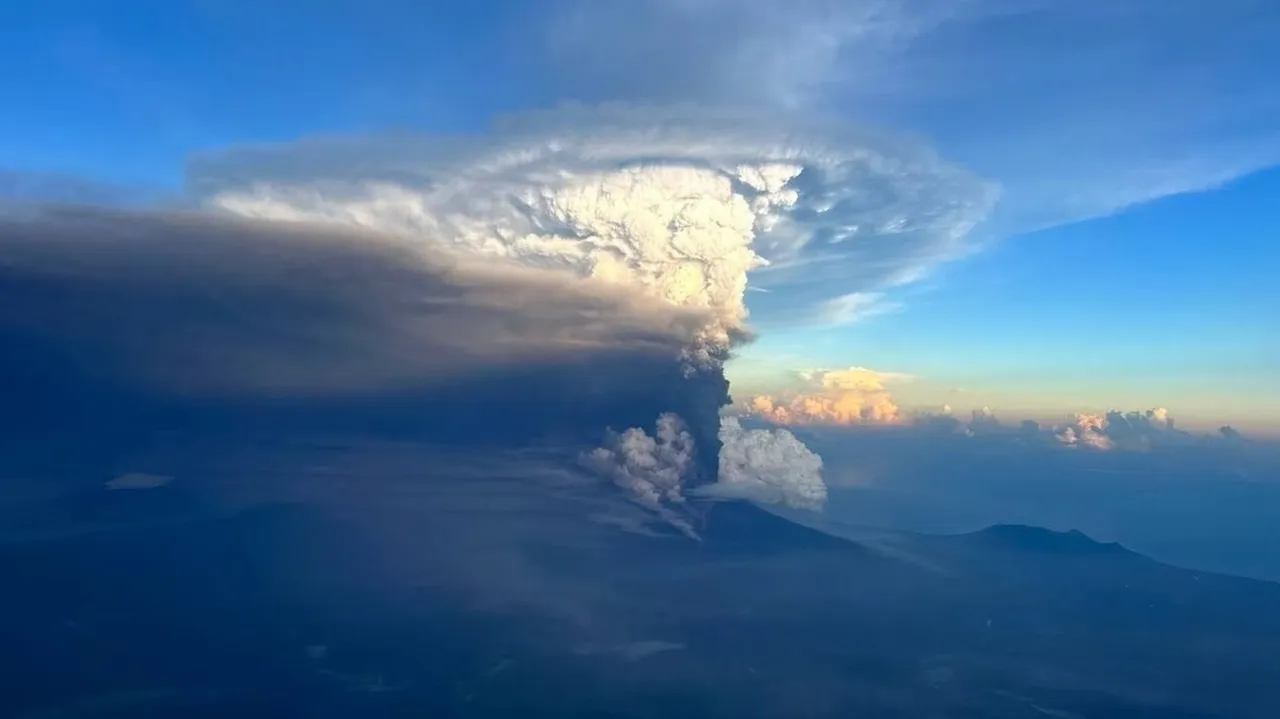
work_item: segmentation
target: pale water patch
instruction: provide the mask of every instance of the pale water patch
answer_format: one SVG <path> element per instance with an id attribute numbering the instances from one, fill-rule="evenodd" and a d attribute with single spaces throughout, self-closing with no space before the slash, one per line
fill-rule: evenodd
<path id="1" fill-rule="evenodd" d="M 104 483 L 105 488 L 112 490 L 129 490 L 152 489 L 169 484 L 173 478 L 169 476 L 157 475 L 135 472 L 130 472 L 118 476 Z"/>

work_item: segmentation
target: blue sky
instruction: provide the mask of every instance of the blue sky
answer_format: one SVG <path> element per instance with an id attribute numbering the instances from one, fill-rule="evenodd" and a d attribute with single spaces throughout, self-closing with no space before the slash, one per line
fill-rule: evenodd
<path id="1" fill-rule="evenodd" d="M 1011 415 L 1049 418 L 1071 412 L 1168 406 L 1183 422 L 1280 431 L 1280 290 L 1280 224 L 1269 200 L 1279 195 L 1280 121 L 1280 6 L 1266 0 L 1085 2 L 877 2 L 666 0 L 602 3 L 566 0 L 541 3 L 313 2 L 10 0 L 0 31 L 0 184 L 49 173 L 40 193 L 89 182 L 116 188 L 102 196 L 180 196 L 188 156 L 244 143 L 285 142 L 309 135 L 409 131 L 478 133 L 501 114 L 571 101 L 686 102 L 837 116 L 917 134 L 947 159 L 1002 188 L 1000 199 L 966 258 L 933 264 L 921 280 L 884 290 L 877 315 L 837 327 L 771 327 L 734 368 L 739 387 L 769 389 L 803 368 L 859 366 L 913 376 L 891 387 L 900 406 L 990 406 Z"/>
<path id="2" fill-rule="evenodd" d="M 1207 192 L 1166 198 L 1119 214 L 1009 238 L 943 270 L 935 278 L 907 290 L 898 309 L 846 328 L 767 333 L 757 348 L 764 364 L 770 355 L 831 367 L 852 354 L 868 367 L 910 374 L 923 380 L 899 386 L 895 393 L 904 404 L 998 407 L 1016 417 L 1051 419 L 1065 411 L 1097 411 L 1111 407 L 1168 405 L 1184 423 L 1205 426 L 1228 421 L 1262 430 L 1274 428 L 1280 405 L 1280 293 L 1275 286 L 1280 260 L 1274 238 L 1280 237 L 1280 219 L 1266 209 L 1280 193 L 1280 171 L 1270 169 Z"/>

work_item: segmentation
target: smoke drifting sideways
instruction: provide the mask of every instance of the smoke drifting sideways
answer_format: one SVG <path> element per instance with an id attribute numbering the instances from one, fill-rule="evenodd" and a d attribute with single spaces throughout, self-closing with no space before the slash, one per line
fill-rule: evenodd
<path id="1" fill-rule="evenodd" d="M 0 217 L 0 339 L 4 365 L 0 427 L 16 452 L 29 437 L 56 434 L 69 452 L 97 441 L 109 445 L 157 428 L 326 438 L 394 435 L 438 445 L 562 446 L 573 463 L 583 448 L 610 441 L 609 427 L 643 426 L 660 416 L 658 442 L 677 448 L 654 455 L 673 468 L 665 477 L 666 496 L 647 497 L 639 480 L 622 485 L 633 500 L 692 535 L 688 520 L 662 506 L 689 487 L 716 483 L 720 434 L 718 409 L 728 402 L 727 385 L 719 370 L 690 369 L 684 354 L 711 321 L 707 313 L 665 303 L 600 280 L 470 256 L 412 238 L 332 226 L 269 222 L 201 213 L 147 213 L 78 208 L 31 208 Z M 637 444 L 635 429 L 622 433 L 621 447 Z M 655 482 L 660 472 L 643 466 L 645 481 Z M 632 458 L 653 450 L 641 440 Z"/>
<path id="2" fill-rule="evenodd" d="M 148 213 L 39 208 L 0 216 L 0 341 L 5 369 L 1 421 L 11 437 L 43 428 L 90 438 L 122 427 L 166 424 L 325 433 L 383 428 L 446 443 L 528 442 L 551 436 L 570 441 L 598 441 L 607 423 L 646 422 L 665 410 L 699 416 L 697 404 L 724 393 L 718 377 L 689 376 L 678 357 L 708 322 L 704 314 L 618 291 L 617 287 L 544 270 L 459 256 L 440 246 L 340 227 L 271 223 L 195 213 Z"/>

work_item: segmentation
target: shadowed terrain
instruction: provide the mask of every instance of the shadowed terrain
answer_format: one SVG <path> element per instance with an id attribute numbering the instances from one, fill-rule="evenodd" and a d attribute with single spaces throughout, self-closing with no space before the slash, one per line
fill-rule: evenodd
<path id="1" fill-rule="evenodd" d="M 330 445 L 182 450 L 189 466 L 166 486 L 123 491 L 87 485 L 42 503 L 25 530 L 7 533 L 0 554 L 6 589 L 0 602 L 0 635 L 11 659 L 0 694 L 0 714 L 17 717 L 250 716 L 838 716 L 939 717 L 1270 717 L 1279 703 L 1280 585 L 1181 570 L 1079 534 L 1008 525 L 950 538 L 900 534 L 861 543 L 812 530 L 744 503 L 703 505 L 700 544 L 634 518 L 613 491 L 551 456 L 509 454 L 466 463 L 410 445 Z"/>

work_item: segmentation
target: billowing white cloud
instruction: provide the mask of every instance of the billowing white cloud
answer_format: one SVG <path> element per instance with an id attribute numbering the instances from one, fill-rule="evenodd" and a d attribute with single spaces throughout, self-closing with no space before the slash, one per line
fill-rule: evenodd
<path id="1" fill-rule="evenodd" d="M 1125 412 L 1112 410 L 1104 415 L 1077 414 L 1071 422 L 1057 429 L 1056 437 L 1062 444 L 1100 450 L 1123 449 L 1136 450 L 1147 449 L 1159 443 L 1186 442 L 1191 436 L 1175 428 L 1173 419 L 1166 408 L 1155 408 L 1150 410 Z"/>
<path id="2" fill-rule="evenodd" d="M 1107 414 L 1106 431 L 1119 447 L 1145 449 L 1156 443 L 1184 441 L 1189 436 L 1175 427 L 1174 420 L 1166 408 L 1156 408 L 1151 410 L 1126 412 L 1112 411 Z"/>
<path id="3" fill-rule="evenodd" d="M 1106 416 L 1080 413 L 1075 415 L 1071 422 L 1057 429 L 1055 435 L 1060 443 L 1073 447 L 1079 447 L 1100 450 L 1109 450 L 1114 448 L 1114 443 L 1106 434 L 1107 422 Z"/>
<path id="4" fill-rule="evenodd" d="M 822 477 L 823 460 L 791 433 L 782 429 L 744 429 L 736 417 L 725 417 L 722 421 L 720 435 L 723 445 L 720 456 L 719 480 L 715 483 L 698 488 L 697 493 L 704 496 L 746 499 L 762 503 L 816 511 L 821 510 L 827 498 L 827 488 Z"/>
<path id="5" fill-rule="evenodd" d="M 248 148 L 198 160 L 192 165 L 189 185 L 205 206 L 249 217 L 355 225 L 440 242 L 467 251 L 621 283 L 677 305 L 711 312 L 716 318 L 704 337 L 711 350 L 726 348 L 745 327 L 747 279 L 764 291 L 756 303 L 756 322 L 807 320 L 848 322 L 880 291 L 918 277 L 936 263 L 964 254 L 971 229 L 985 216 L 995 198 L 993 188 L 942 161 L 918 142 L 787 114 L 713 111 L 685 106 L 657 108 L 616 105 L 597 108 L 571 107 L 509 119 L 488 135 L 468 138 L 390 137 L 329 138 L 276 147 Z"/>
<path id="6" fill-rule="evenodd" d="M 1191 435 L 1175 428 L 1173 418 L 1165 408 L 1129 412 L 1111 411 L 1104 414 L 1077 413 L 1065 422 L 1043 427 L 1036 421 L 1027 419 L 1008 425 L 1001 422 L 989 407 L 973 409 L 968 423 L 951 416 L 947 406 L 942 413 L 920 412 L 911 415 L 910 425 L 973 437 L 980 435 L 1015 438 L 1028 442 L 1052 442 L 1066 447 L 1104 451 L 1120 449 L 1127 450 L 1147 449 L 1159 444 L 1183 442 L 1191 439 Z"/>
<path id="7" fill-rule="evenodd" d="M 694 441 L 683 420 L 675 414 L 667 413 L 660 417 L 652 435 L 637 426 L 612 435 L 605 446 L 596 449 L 582 457 L 585 466 L 612 481 L 626 492 L 628 498 L 691 537 L 698 538 L 686 506 L 686 497 L 737 499 L 815 511 L 821 511 L 827 497 L 827 488 L 822 477 L 823 460 L 791 433 L 782 429 L 745 429 L 735 416 L 722 417 L 719 434 L 721 444 L 716 481 L 692 486 L 695 452 Z"/>
<path id="8" fill-rule="evenodd" d="M 1027 419 L 1007 424 L 1000 421 L 992 409 L 985 407 L 972 410 L 970 421 L 964 422 L 951 415 L 949 406 L 944 406 L 942 412 L 919 411 L 911 413 L 907 424 L 918 428 L 973 437 L 980 436 L 1014 439 L 1027 443 L 1050 443 L 1066 447 L 1101 451 L 1118 450 L 1146 450 L 1160 445 L 1183 444 L 1198 438 L 1175 427 L 1175 421 L 1167 409 L 1159 408 L 1143 411 L 1124 412 L 1113 410 L 1103 414 L 1079 413 L 1060 423 L 1042 426 L 1038 421 Z M 1239 434 L 1230 428 L 1223 428 L 1217 437 L 1230 439 Z"/>
<path id="9" fill-rule="evenodd" d="M 860 367 L 836 370 L 824 369 L 801 371 L 799 376 L 804 385 L 798 391 L 784 392 L 773 395 L 757 395 L 746 401 L 746 411 L 779 425 L 833 425 L 894 423 L 901 419 L 901 414 L 886 384 L 907 379 L 904 375 L 882 372 Z"/>

